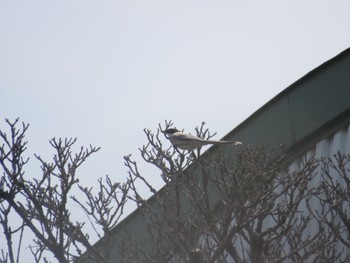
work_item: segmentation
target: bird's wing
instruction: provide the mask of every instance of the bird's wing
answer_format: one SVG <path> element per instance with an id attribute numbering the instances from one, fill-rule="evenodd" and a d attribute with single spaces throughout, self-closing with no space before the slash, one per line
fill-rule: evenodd
<path id="1" fill-rule="evenodd" d="M 186 141 L 203 141 L 203 140 L 197 137 L 190 134 L 180 133 L 181 132 L 174 134 L 173 138 L 175 138 L 179 140 Z"/>
<path id="2" fill-rule="evenodd" d="M 204 145 L 208 143 L 204 141 L 197 137 L 192 135 L 179 132 L 170 136 L 170 141 L 171 141 L 173 145 L 185 150 L 192 150 L 199 147 Z"/>

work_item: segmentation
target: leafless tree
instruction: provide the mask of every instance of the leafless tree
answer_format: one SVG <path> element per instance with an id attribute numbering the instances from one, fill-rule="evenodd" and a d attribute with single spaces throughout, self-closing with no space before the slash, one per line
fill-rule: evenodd
<path id="1" fill-rule="evenodd" d="M 75 154 L 72 149 L 77 139 L 50 139 L 50 145 L 54 148 L 55 153 L 51 162 L 46 161 L 38 155 L 34 155 L 41 165 L 42 174 L 38 177 L 30 176 L 25 173 L 25 167 L 29 160 L 24 155 L 27 145 L 25 134 L 29 126 L 17 120 L 13 122 L 6 120 L 10 131 L 7 133 L 1 129 L 0 134 L 1 143 L 0 148 L 0 162 L 2 169 L 2 173 L 0 181 L 0 220 L 7 243 L 7 249 L 1 249 L 0 262 L 20 262 L 20 256 L 22 248 L 23 235 L 27 229 L 35 236 L 30 248 L 36 262 L 48 262 L 45 253 L 49 251 L 60 262 L 71 262 L 85 250 L 89 250 L 89 256 L 100 262 L 107 262 L 109 252 L 102 253 L 94 248 L 89 240 L 89 234 L 83 231 L 84 221 L 72 222 L 70 209 L 73 203 L 78 204 L 83 210 L 101 239 L 108 242 L 110 230 L 116 225 L 122 215 L 128 189 L 128 184 L 114 183 L 107 177 L 98 181 L 99 188 L 95 193 L 92 187 L 87 188 L 80 185 L 76 174 L 78 168 L 93 154 L 100 149 L 95 147 L 82 148 Z M 83 192 L 86 197 L 84 201 L 76 199 L 72 193 L 77 191 L 77 187 Z M 15 226 L 13 222 L 18 222 Z"/>
<path id="2" fill-rule="evenodd" d="M 90 156 L 100 149 L 95 147 L 83 148 L 74 153 L 75 139 L 53 139 L 49 141 L 55 152 L 52 161 L 48 162 L 38 155 L 34 158 L 40 163 L 42 174 L 37 177 L 26 174 L 25 169 L 29 159 L 24 157 L 27 145 L 24 137 L 29 125 L 7 120 L 9 133 L 0 128 L 0 162 L 2 169 L 0 184 L 0 222 L 8 247 L 1 249 L 0 262 L 20 262 L 24 237 L 31 232 L 35 239 L 29 246 L 36 262 L 48 262 L 47 253 L 51 253 L 60 262 L 111 262 L 112 249 L 119 247 L 123 262 L 150 262 L 154 263 L 175 262 L 201 263 L 226 262 L 348 262 L 350 220 L 349 207 L 350 195 L 349 156 L 339 153 L 331 158 L 319 160 L 311 157 L 291 157 L 283 147 L 267 145 L 253 147 L 246 144 L 240 147 L 228 146 L 213 147 L 202 155 L 200 149 L 192 152 L 180 151 L 170 145 L 161 131 L 172 126 L 172 122 L 166 122 L 164 129 L 160 124 L 156 133 L 145 129 L 147 144 L 139 149 L 143 160 L 159 170 L 159 179 L 166 185 L 159 191 L 152 186 L 148 176 L 141 174 L 137 164 L 130 155 L 125 156 L 125 164 L 129 170 L 127 182 L 123 183 L 113 181 L 107 176 L 98 180 L 97 188 L 81 186 L 77 177 L 77 170 Z M 137 205 L 145 226 L 145 239 L 139 241 L 128 227 L 116 238 L 112 232 L 123 216 L 125 205 L 128 201 Z M 72 222 L 72 205 L 79 206 L 86 216 L 86 220 Z M 203 124 L 195 129 L 198 136 L 207 140 L 214 136 Z M 99 246 L 92 245 L 90 238 L 93 230 L 99 239 Z M 153 197 L 143 196 L 145 187 L 152 193 Z M 91 231 L 86 231 L 86 221 L 91 227 Z"/>
<path id="3" fill-rule="evenodd" d="M 300 158 L 297 169 L 291 169 L 291 159 L 283 147 L 275 146 L 265 146 L 251 147 L 247 145 L 240 148 L 218 148 L 209 154 L 200 155 L 200 152 L 179 151 L 173 147 L 165 148 L 161 131 L 171 126 L 172 122 L 167 122 L 164 129 L 160 125 L 156 134 L 148 130 L 144 130 L 149 143 L 139 150 L 145 161 L 159 168 L 161 177 L 166 185 L 161 191 L 156 192 L 144 176 L 140 174 L 136 163 L 129 156 L 125 156 L 125 163 L 129 170 L 129 181 L 133 183 L 128 198 L 137 204 L 147 225 L 148 237 L 147 243 L 153 244 L 145 248 L 127 233 L 121 243 L 124 262 L 259 262 L 284 262 L 288 260 L 295 262 L 334 262 L 341 259 L 341 251 L 336 250 L 339 238 L 346 246 L 348 241 L 338 234 L 340 227 L 318 214 L 321 219 L 317 220 L 310 203 L 324 194 L 328 201 L 333 198 L 325 189 L 332 189 L 338 183 L 326 181 L 322 189 L 317 182 L 321 179 L 320 168 L 323 164 L 314 158 Z M 139 192 L 136 182 L 142 182 L 154 195 L 152 203 L 144 199 Z M 337 210 L 328 213 L 336 213 L 342 222 L 343 232 L 348 230 L 348 210 Z M 344 194 L 345 189 L 336 191 L 341 197 L 336 204 L 344 208 L 349 205 L 349 190 Z M 196 128 L 197 136 L 208 140 L 212 136 L 203 124 Z M 340 165 L 340 173 L 344 174 L 344 167 Z M 342 179 L 349 181 L 347 173 Z M 319 207 L 324 209 L 324 201 Z M 331 226 L 334 231 L 326 230 Z"/>
<path id="4" fill-rule="evenodd" d="M 325 227 L 321 231 L 332 233 L 336 242 L 334 246 L 330 247 L 328 251 L 325 251 L 325 255 L 320 255 L 323 257 L 327 257 L 328 255 L 332 255 L 338 258 L 338 262 L 349 262 L 350 240 L 350 155 L 339 152 L 330 157 L 321 159 L 319 168 L 322 180 L 317 187 L 319 193 L 317 196 L 317 200 L 311 200 L 318 203 L 318 209 L 312 209 L 310 204 L 308 203 L 309 208 L 315 219 Z"/>

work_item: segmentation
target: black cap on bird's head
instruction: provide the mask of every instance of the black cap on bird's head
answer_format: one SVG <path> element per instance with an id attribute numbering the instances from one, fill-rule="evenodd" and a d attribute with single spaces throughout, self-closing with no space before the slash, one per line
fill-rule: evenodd
<path id="1" fill-rule="evenodd" d="M 170 129 L 165 129 L 167 130 L 163 131 L 163 133 L 168 134 L 175 134 L 173 133 L 178 132 L 180 131 L 175 128 L 168 128 Z"/>

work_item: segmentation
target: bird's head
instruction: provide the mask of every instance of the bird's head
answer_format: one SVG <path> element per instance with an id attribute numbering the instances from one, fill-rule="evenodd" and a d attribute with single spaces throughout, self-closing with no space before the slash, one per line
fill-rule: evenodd
<path id="1" fill-rule="evenodd" d="M 175 128 L 168 128 L 170 129 L 166 129 L 166 130 L 162 132 L 165 134 L 173 134 L 177 132 L 178 132 L 180 131 Z"/>

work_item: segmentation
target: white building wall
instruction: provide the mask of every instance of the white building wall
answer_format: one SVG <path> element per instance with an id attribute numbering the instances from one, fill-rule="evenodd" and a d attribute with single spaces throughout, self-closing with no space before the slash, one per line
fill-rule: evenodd
<path id="1" fill-rule="evenodd" d="M 336 132 L 332 135 L 320 141 L 311 149 L 299 159 L 291 164 L 289 170 L 292 171 L 296 171 L 300 169 L 305 161 L 313 157 L 317 159 L 324 158 L 334 158 L 334 155 L 338 152 L 345 154 L 350 154 L 350 124 Z M 316 221 L 314 224 L 310 224 L 307 232 L 305 232 L 305 236 L 312 235 L 320 231 L 319 225 Z M 321 207 L 318 199 L 316 197 L 310 200 L 309 204 L 314 208 L 314 211 L 321 209 Z M 243 240 L 237 240 L 234 244 L 235 247 L 242 257 L 242 244 L 245 245 Z M 344 248 L 344 252 L 345 258 L 350 257 L 350 253 L 341 242 L 337 242 L 340 249 Z M 311 183 L 310 187 L 316 186 L 321 180 L 321 176 L 317 176 Z M 334 173 L 334 178 L 343 185 L 343 181 L 337 173 Z M 299 208 L 299 211 L 308 211 L 305 203 L 302 203 Z M 272 224 L 274 225 L 276 223 L 266 220 L 264 225 L 267 227 Z M 234 262 L 230 256 L 227 256 L 226 261 L 228 263 Z M 347 210 L 350 214 L 350 204 L 348 204 Z M 320 172 L 321 168 L 320 166 L 316 169 L 320 169 L 318 172 Z M 350 163 L 349 166 L 350 169 Z"/>
<path id="2" fill-rule="evenodd" d="M 331 135 L 318 142 L 315 146 L 306 153 L 301 159 L 306 159 L 314 157 L 317 160 L 321 160 L 322 158 L 329 159 L 335 161 L 335 156 L 338 152 L 346 155 L 350 154 L 350 123 L 348 125 Z M 309 201 L 310 206 L 314 213 L 317 214 L 316 211 L 320 212 L 322 207 L 318 198 L 315 197 Z M 319 185 L 323 179 L 321 177 L 322 171 L 322 167 L 320 164 L 317 169 L 318 176 L 315 177 L 310 183 L 310 188 Z M 317 222 L 313 223 L 315 224 L 310 224 L 310 226 L 305 234 L 306 235 L 311 235 L 311 236 L 320 231 L 319 226 Z M 344 185 L 344 181 L 339 174 L 334 169 L 330 169 L 331 178 L 342 185 Z M 344 256 L 343 260 L 349 257 L 350 251 L 339 241 L 337 245 L 339 250 L 344 249 Z M 298 170 L 298 161 L 295 161 L 291 166 L 291 170 Z M 300 208 L 301 211 L 308 211 L 308 210 L 304 203 Z M 340 222 L 340 218 L 336 217 L 332 219 L 335 224 Z M 350 202 L 347 206 L 348 213 L 350 211 Z M 350 163 L 348 167 L 350 169 Z M 346 239 L 348 238 L 343 235 Z M 330 218 L 330 215 L 327 217 Z"/>

